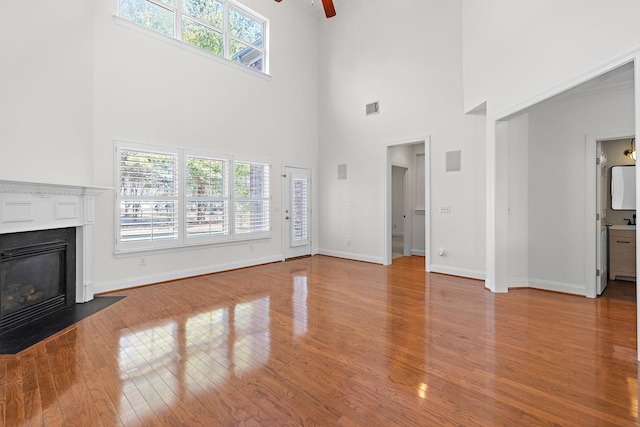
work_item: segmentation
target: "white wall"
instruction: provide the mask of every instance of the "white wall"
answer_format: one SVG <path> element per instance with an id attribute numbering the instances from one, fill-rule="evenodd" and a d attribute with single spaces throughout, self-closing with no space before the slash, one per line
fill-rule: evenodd
<path id="1" fill-rule="evenodd" d="M 92 183 L 92 142 L 93 98 L 92 94 L 93 72 L 92 52 L 93 32 L 92 22 L 94 2 L 82 0 L 59 2 L 38 0 L 27 2 L 3 2 L 0 18 L 0 54 L 2 61 L 0 88 L 0 130 L 1 134 L 0 179 L 54 183 L 87 185 Z"/>
<path id="2" fill-rule="evenodd" d="M 464 74 L 465 112 L 488 100 L 489 111 L 498 112 L 570 79 L 640 45 L 640 2 L 633 0 L 604 1 L 600 0 L 547 0 L 525 1 L 501 0 L 464 0 Z"/>
<path id="3" fill-rule="evenodd" d="M 117 0 L 51 2 L 39 0 L 35 2 L 13 2 L 5 4 L 0 19 L 0 51 L 3 57 L 3 87 L 0 99 L 0 128 L 4 132 L 0 161 L 1 179 L 114 186 L 114 139 L 159 145 L 165 145 L 268 158 L 272 163 L 272 207 L 281 206 L 282 192 L 281 171 L 284 163 L 317 170 L 318 112 L 318 33 L 319 19 L 294 2 L 282 3 L 246 0 L 242 3 L 271 20 L 271 78 L 264 78 L 180 48 L 117 24 L 114 19 Z M 281 212 L 272 211 L 273 236 L 269 241 L 161 254 L 145 254 L 145 266 L 140 266 L 139 256 L 114 258 L 115 214 L 114 195 L 111 191 L 96 198 L 94 285 L 89 291 L 101 291 L 153 282 L 181 276 L 281 259 L 282 255 Z M 313 240 L 317 249 L 318 225 L 314 222 Z M 24 31 L 26 18 L 30 31 Z"/>
<path id="4" fill-rule="evenodd" d="M 431 248 L 447 248 L 448 256 L 438 257 L 435 270 L 474 277 L 483 277 L 485 265 L 485 215 L 483 118 L 463 116 L 462 81 L 462 1 L 402 0 L 391 4 L 381 0 L 352 0 L 343 3 L 336 19 L 326 20 L 321 24 L 320 91 L 320 217 L 320 251 L 382 263 L 384 250 L 384 191 L 386 175 L 386 144 L 423 135 L 431 135 L 431 173 L 432 208 Z M 445 173 L 445 151 L 462 150 L 462 172 Z M 365 103 L 380 100 L 380 115 L 365 117 Z M 349 178 L 343 181 L 336 180 L 336 166 L 343 163 L 348 164 Z M 451 205 L 451 215 L 438 214 L 438 206 Z"/>
<path id="5" fill-rule="evenodd" d="M 140 266 L 138 257 L 114 259 L 114 201 L 108 197 L 99 198 L 96 221 L 100 226 L 96 233 L 95 290 L 99 290 L 160 280 L 164 278 L 272 261 L 282 257 L 281 212 L 276 213 L 273 208 L 282 205 L 282 164 L 288 164 L 317 170 L 318 100 L 317 90 L 318 70 L 318 20 L 298 5 L 254 0 L 245 0 L 244 4 L 271 20 L 270 49 L 270 80 L 176 47 L 114 23 L 116 1 L 100 0 L 96 6 L 95 77 L 95 183 L 114 186 L 113 139 L 160 145 L 170 145 L 232 154 L 256 156 L 272 160 L 272 238 L 268 241 L 144 256 L 146 265 Z M 313 223 L 313 241 L 317 242 L 317 224 Z"/>
<path id="6" fill-rule="evenodd" d="M 508 229 L 508 281 L 509 287 L 529 287 L 529 281 L 529 113 L 524 113 L 508 121 L 507 163 L 507 189 L 508 205 L 507 209 Z"/>
<path id="7" fill-rule="evenodd" d="M 509 206 L 512 210 L 509 222 L 509 258 L 510 280 L 527 272 L 530 287 L 587 295 L 585 269 L 586 251 L 596 243 L 586 240 L 585 229 L 591 221 L 595 229 L 594 213 L 586 209 L 587 191 L 595 192 L 595 188 L 588 189 L 584 178 L 591 168 L 595 174 L 595 159 L 586 159 L 586 137 L 601 139 L 634 134 L 634 97 L 632 87 L 603 93 L 560 100 L 553 98 L 538 105 L 529 111 L 528 120 L 518 117 L 509 121 L 509 130 L 513 140 L 514 154 L 523 155 L 523 149 L 527 146 L 517 142 L 528 140 L 527 164 L 522 166 L 522 160 L 510 157 L 509 176 L 514 188 L 523 188 L 522 193 L 509 191 Z M 516 281 L 508 286 L 522 286 L 521 282 Z M 529 257 L 527 264 L 522 263 L 525 255 Z M 528 231 L 518 229 L 528 225 Z M 528 128 L 528 137 L 522 136 Z"/>

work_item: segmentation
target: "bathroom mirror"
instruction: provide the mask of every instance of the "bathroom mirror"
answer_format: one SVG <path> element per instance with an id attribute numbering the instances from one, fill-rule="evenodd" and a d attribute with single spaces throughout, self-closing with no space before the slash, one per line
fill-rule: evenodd
<path id="1" fill-rule="evenodd" d="M 611 169 L 611 208 L 614 210 L 636 210 L 636 199 L 635 195 L 636 191 L 635 176 L 635 166 L 632 165 L 628 166 L 613 166 Z"/>

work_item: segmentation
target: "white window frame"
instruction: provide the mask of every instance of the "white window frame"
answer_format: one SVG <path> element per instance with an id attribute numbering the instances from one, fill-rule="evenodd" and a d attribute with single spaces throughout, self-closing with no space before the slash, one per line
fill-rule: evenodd
<path id="1" fill-rule="evenodd" d="M 182 8 L 183 0 L 173 0 L 172 6 L 160 0 L 143 0 L 146 2 L 162 8 L 173 13 L 174 23 L 173 27 L 174 35 L 170 36 L 134 22 L 121 15 L 120 6 L 120 0 L 116 0 L 117 6 L 117 17 L 137 27 L 144 32 L 149 32 L 159 37 L 174 40 L 185 47 L 192 48 L 213 58 L 223 59 L 244 69 L 252 70 L 261 74 L 269 75 L 269 57 L 268 53 L 270 24 L 269 20 L 251 9 L 233 0 L 215 0 L 223 4 L 223 28 L 217 27 L 207 21 L 183 12 Z M 182 18 L 183 16 L 214 31 L 222 34 L 223 40 L 223 55 L 220 56 L 182 40 Z M 242 40 L 231 34 L 229 27 L 229 12 L 230 8 L 234 8 L 253 20 L 263 24 L 263 38 L 261 46 Z M 262 53 L 263 63 L 262 70 L 257 70 L 251 67 L 251 64 L 243 65 L 237 61 L 233 61 L 230 55 L 230 40 L 234 39 Z"/>
<path id="2" fill-rule="evenodd" d="M 161 251 L 199 246 L 270 239 L 272 230 L 271 199 L 271 163 L 267 158 L 239 157 L 205 151 L 143 144 L 124 141 L 115 141 L 115 187 L 116 191 L 115 210 L 115 254 Z M 121 171 L 120 163 L 122 151 L 134 151 L 153 154 L 169 154 L 177 156 L 178 180 L 177 193 L 177 207 L 176 211 L 178 227 L 178 235 L 176 239 L 129 241 L 121 241 L 121 202 L 129 197 L 121 195 Z M 207 236 L 187 237 L 187 202 L 195 199 L 187 197 L 186 177 L 187 157 L 195 157 L 228 161 L 228 197 L 224 198 L 228 203 L 228 229 L 226 234 L 216 234 Z M 255 199 L 266 202 L 267 206 L 268 223 L 266 231 L 256 232 L 236 233 L 235 226 L 235 208 L 236 198 L 234 185 L 235 181 L 235 162 L 259 164 L 265 165 L 269 176 L 266 180 L 267 196 Z M 219 200 L 223 198 L 202 198 L 202 200 Z M 238 200 L 248 200 L 243 198 Z"/>
<path id="3" fill-rule="evenodd" d="M 181 181 L 180 160 L 179 150 L 175 148 L 117 142 L 116 147 L 116 171 L 115 175 L 116 201 L 116 225 L 117 229 L 116 242 L 116 248 L 122 247 L 137 250 L 157 249 L 171 247 L 175 246 L 178 242 L 180 237 L 180 221 L 178 221 L 178 237 L 174 239 L 150 240 L 145 240 L 125 242 L 121 241 L 121 204 L 123 200 L 158 200 L 156 199 L 171 200 L 176 202 L 178 211 L 180 208 L 180 192 L 178 187 L 177 196 L 167 197 L 140 197 L 122 196 L 121 191 L 121 176 L 122 170 L 120 162 L 121 156 L 121 150 L 134 151 L 153 154 L 162 154 L 176 156 L 176 166 L 178 169 L 177 177 L 179 186 Z"/>
<path id="4" fill-rule="evenodd" d="M 219 154 L 203 151 L 184 149 L 182 153 L 182 163 L 184 166 L 182 169 L 184 176 L 182 181 L 184 185 L 180 187 L 183 202 L 182 207 L 183 219 L 179 222 L 183 227 L 183 235 L 185 245 L 194 245 L 208 243 L 227 241 L 232 240 L 232 226 L 233 222 L 231 217 L 232 211 L 231 205 L 232 201 L 232 196 L 231 192 L 233 187 L 232 178 L 233 156 Z M 227 193 L 226 197 L 188 197 L 186 189 L 187 181 L 187 157 L 193 157 L 212 160 L 218 160 L 227 162 L 227 174 L 226 178 L 227 182 Z M 188 232 L 188 219 L 187 212 L 188 202 L 199 200 L 210 202 L 222 201 L 227 204 L 227 212 L 226 216 L 227 226 L 227 232 L 223 234 L 217 234 L 206 236 L 195 236 L 189 237 Z"/>
<path id="5" fill-rule="evenodd" d="M 249 240 L 262 237 L 263 238 L 269 237 L 271 233 L 271 206 L 270 202 L 271 198 L 271 166 L 269 160 L 235 156 L 233 159 L 232 166 L 234 174 L 231 184 L 233 189 L 232 196 L 232 201 L 234 205 L 231 225 L 233 226 L 233 233 L 236 240 Z M 266 165 L 269 175 L 267 183 L 267 196 L 261 197 L 245 197 L 247 198 L 238 197 L 235 192 L 235 163 L 244 163 Z M 236 202 L 249 201 L 261 201 L 268 204 L 266 212 L 269 216 L 268 223 L 269 221 L 268 231 L 260 232 L 238 233 L 236 231 L 235 216 L 235 206 Z"/>

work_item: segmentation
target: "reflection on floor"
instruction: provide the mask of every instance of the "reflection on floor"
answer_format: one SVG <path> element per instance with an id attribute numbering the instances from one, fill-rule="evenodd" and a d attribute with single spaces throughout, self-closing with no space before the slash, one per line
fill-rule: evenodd
<path id="1" fill-rule="evenodd" d="M 614 299 L 627 301 L 636 302 L 636 282 L 630 281 L 613 280 L 609 280 L 607 286 L 601 296 L 601 297 Z"/>
<path id="2" fill-rule="evenodd" d="M 217 273 L 116 292 L 127 297 L 18 354 L 0 357 L 0 426 L 285 426 L 547 426 L 638 426 L 638 364 L 636 342 L 636 303 L 608 298 L 595 299 L 525 288 L 502 294 L 487 291 L 482 281 L 425 272 L 425 257 L 399 257 L 389 266 L 324 256 L 312 257 Z"/>
<path id="3" fill-rule="evenodd" d="M 396 258 L 404 256 L 404 237 L 401 235 L 393 235 L 392 238 L 392 258 Z"/>

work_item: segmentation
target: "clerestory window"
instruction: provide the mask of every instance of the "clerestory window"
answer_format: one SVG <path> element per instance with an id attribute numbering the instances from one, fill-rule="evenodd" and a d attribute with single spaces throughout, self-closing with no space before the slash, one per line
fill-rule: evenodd
<path id="1" fill-rule="evenodd" d="M 118 0 L 118 16 L 154 31 L 197 47 L 210 53 L 264 73 L 267 73 L 265 44 L 268 21 L 249 9 L 232 0 Z"/>

